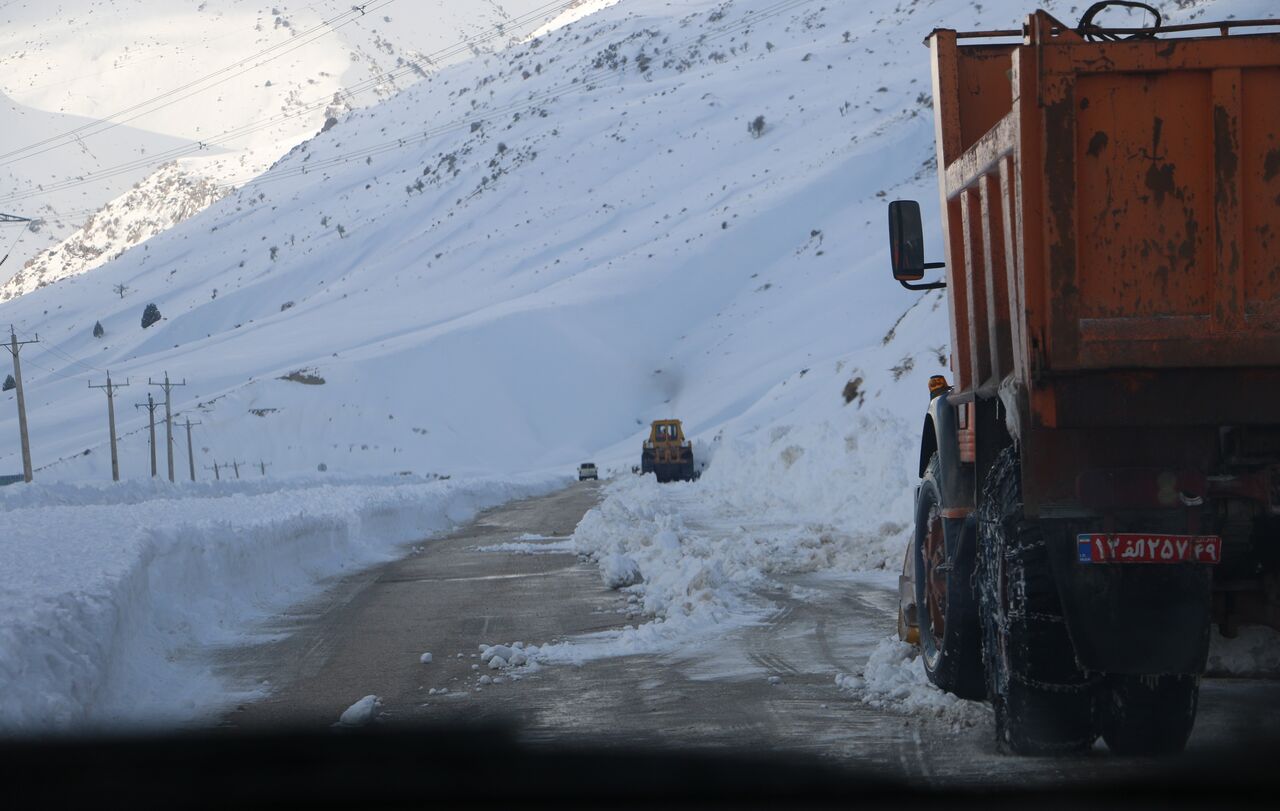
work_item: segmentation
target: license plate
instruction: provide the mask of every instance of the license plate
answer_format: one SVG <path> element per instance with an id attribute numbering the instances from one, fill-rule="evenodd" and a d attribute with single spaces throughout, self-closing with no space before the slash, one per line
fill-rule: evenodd
<path id="1" fill-rule="evenodd" d="M 1094 533 L 1078 535 L 1078 558 L 1081 563 L 1138 563 L 1149 564 L 1191 562 L 1213 564 L 1220 563 L 1222 542 L 1220 536 L 1198 536 L 1128 533 Z"/>

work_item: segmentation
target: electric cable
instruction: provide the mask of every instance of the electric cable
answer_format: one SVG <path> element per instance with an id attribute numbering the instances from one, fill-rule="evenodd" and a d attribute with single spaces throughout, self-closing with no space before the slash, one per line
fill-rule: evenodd
<path id="1" fill-rule="evenodd" d="M 265 65 L 338 30 L 359 17 L 351 17 L 357 10 L 363 15 L 369 2 L 362 6 L 356 6 L 303 32 L 293 39 L 282 41 L 255 54 L 146 100 L 137 103 L 97 120 L 5 153 L 0 153 L 0 165 L 8 165 L 73 143 L 76 139 L 99 134 L 203 92 Z M 239 71 L 247 63 L 279 49 L 283 51 Z M 376 12 L 397 0 L 372 0 L 379 3 L 372 9 Z M 180 97 L 143 112 L 136 112 L 176 95 Z M 221 76 L 217 81 L 188 93 L 184 92 Z M 325 29 L 315 36 L 310 36 L 321 29 Z M 222 75 L 237 70 L 229 76 Z"/>
<path id="2" fill-rule="evenodd" d="M 341 88 L 296 110 L 242 125 L 200 142 L 171 148 L 162 152 L 57 182 L 42 185 L 40 189 L 32 191 L 19 191 L 0 196 L 0 202 L 8 203 L 44 196 L 50 193 L 73 188 L 191 155 L 203 151 L 207 144 L 222 146 L 227 142 L 243 138 L 267 128 L 314 112 L 331 104 L 335 95 L 353 96 L 375 88 L 384 83 L 423 69 L 423 62 L 431 63 L 435 60 L 446 59 L 466 51 L 473 46 L 503 35 L 506 29 L 522 27 L 538 21 L 558 10 L 564 10 L 576 5 L 576 0 L 557 0 L 495 27 L 483 34 L 467 38 L 426 55 L 392 71 L 373 76 L 347 88 Z"/>

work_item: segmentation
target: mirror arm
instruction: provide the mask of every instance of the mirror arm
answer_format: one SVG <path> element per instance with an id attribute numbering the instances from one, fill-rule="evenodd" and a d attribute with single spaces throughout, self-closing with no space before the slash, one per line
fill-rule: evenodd
<path id="1" fill-rule="evenodd" d="M 923 284 L 914 284 L 903 281 L 899 283 L 906 289 L 914 291 L 924 291 L 947 288 L 946 282 L 935 282 Z"/>
<path id="2" fill-rule="evenodd" d="M 947 285 L 944 281 L 920 284 L 914 284 L 899 280 L 901 285 L 906 289 L 916 291 L 925 291 L 939 289 L 945 289 Z M 945 268 L 945 262 L 933 262 L 922 265 L 924 270 Z"/>

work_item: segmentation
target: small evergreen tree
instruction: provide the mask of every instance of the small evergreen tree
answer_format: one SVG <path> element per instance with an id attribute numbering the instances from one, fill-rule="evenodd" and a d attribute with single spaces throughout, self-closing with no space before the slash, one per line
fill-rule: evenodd
<path id="1" fill-rule="evenodd" d="M 154 303 L 150 303 L 146 307 L 142 316 L 141 324 L 144 329 L 161 320 L 161 314 L 158 308 Z"/>
<path id="2" fill-rule="evenodd" d="M 96 321 L 92 333 L 95 338 L 101 339 L 104 335 L 104 329 L 99 321 Z"/>
<path id="3" fill-rule="evenodd" d="M 0 386 L 0 391 L 9 391 L 16 388 L 16 382 L 13 375 L 9 374 L 5 379 L 2 386 Z"/>
<path id="4" fill-rule="evenodd" d="M 766 126 L 765 117 L 760 115 L 750 122 L 748 126 L 748 129 L 753 138 L 759 138 L 764 133 Z"/>

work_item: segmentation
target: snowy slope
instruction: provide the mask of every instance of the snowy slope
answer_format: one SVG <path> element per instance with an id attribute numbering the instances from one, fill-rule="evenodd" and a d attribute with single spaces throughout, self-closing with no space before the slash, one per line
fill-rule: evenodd
<path id="1" fill-rule="evenodd" d="M 0 210 L 46 220 L 40 231 L 26 234 L 0 272 L 0 300 L 92 268 L 172 225 L 180 210 L 199 210 L 234 185 L 257 174 L 290 148 L 319 130 L 328 118 L 387 97 L 437 68 L 517 40 L 574 2 L 542 0 L 373 0 L 360 7 L 335 0 L 270 6 L 238 0 L 177 4 L 169 0 L 64 0 L 53 15 L 45 3 L 17 0 L 0 5 L 0 91 L 49 120 L 43 127 L 29 116 L 0 134 Z M 137 134 L 105 129 L 98 119 L 127 123 Z M 138 181 L 144 184 L 127 199 L 116 199 Z M 61 115 L 77 115 L 87 119 L 67 126 Z M 44 141 L 76 129 L 76 137 Z M 86 217 L 108 204 L 91 222 Z"/>
<path id="2" fill-rule="evenodd" d="M 629 465 L 648 419 L 675 415 L 704 442 L 731 424 L 736 435 L 777 422 L 807 401 L 792 396 L 771 406 L 786 380 L 815 399 L 814 421 L 850 420 L 839 393 L 851 376 L 861 376 L 868 429 L 909 445 L 923 399 L 922 377 L 936 369 L 948 339 L 942 308 L 899 289 L 885 270 L 884 200 L 913 195 L 933 209 L 932 138 L 926 50 L 919 37 L 936 25 L 1008 27 L 1023 9 L 1015 2 L 992 3 L 981 15 L 943 3 L 824 6 L 804 0 L 669 3 L 628 0 L 526 44 L 457 65 L 306 142 L 239 192 L 98 271 L 0 306 L 0 319 L 46 342 L 28 349 L 33 444 L 43 476 L 101 478 L 105 472 L 102 394 L 84 389 L 107 369 L 136 385 L 168 371 L 189 384 L 177 392 L 177 408 L 200 419 L 199 462 L 263 457 L 279 471 L 486 472 L 571 464 L 591 455 Z M 124 416 L 123 466 L 132 476 L 146 469 L 141 417 Z M 14 413 L 0 411 L 0 466 L 18 469 Z M 924 320 L 907 340 L 884 340 L 896 320 L 913 305 Z M 142 307 L 154 301 L 167 319 L 146 331 L 138 328 Z M 279 379 L 304 368 L 326 382 L 307 386 Z M 766 121 L 759 138 L 747 130 L 758 115 Z M 99 319 L 106 338 L 89 335 Z M 893 373 L 910 357 L 913 371 Z"/>

